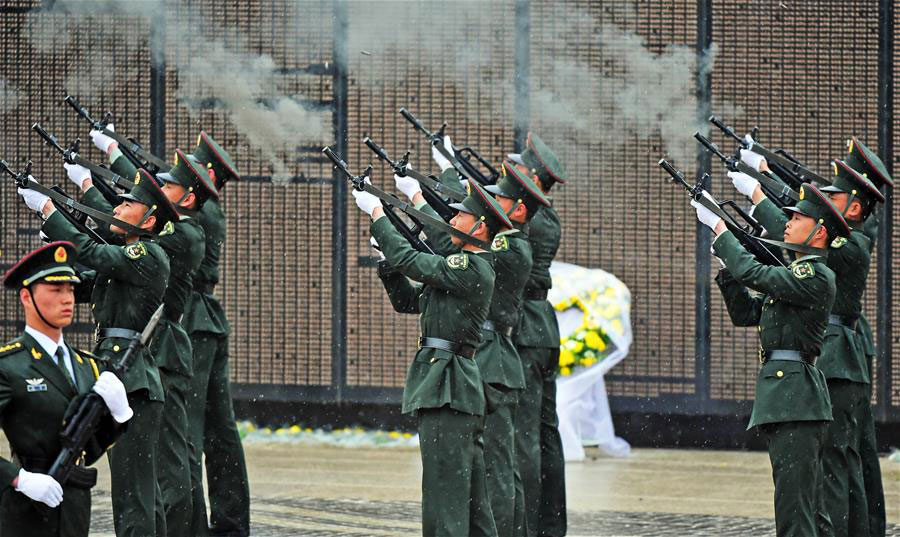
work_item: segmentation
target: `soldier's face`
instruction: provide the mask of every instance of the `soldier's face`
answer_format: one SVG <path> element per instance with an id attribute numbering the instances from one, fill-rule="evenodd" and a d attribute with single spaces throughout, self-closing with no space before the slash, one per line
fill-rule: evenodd
<path id="1" fill-rule="evenodd" d="M 178 184 L 166 182 L 162 185 L 161 189 L 169 201 L 178 206 L 187 207 L 191 207 L 195 200 L 194 194 L 192 193 L 184 197 L 187 192 L 186 188 Z"/>
<path id="2" fill-rule="evenodd" d="M 497 196 L 496 200 L 503 210 L 513 222 L 520 223 L 525 223 L 527 216 L 527 210 L 524 204 L 518 203 L 515 200 L 501 196 Z"/>
<path id="3" fill-rule="evenodd" d="M 854 199 L 853 202 L 850 202 L 850 195 L 846 193 L 827 192 L 827 195 L 838 210 L 844 215 L 845 219 L 856 221 L 860 220 L 862 212 L 862 205 L 858 200 Z M 850 207 L 847 206 L 849 202 Z"/>
<path id="4" fill-rule="evenodd" d="M 126 200 L 114 209 L 113 214 L 115 217 L 125 222 L 136 226 L 140 223 L 148 209 L 146 205 L 128 200 Z M 130 234 L 126 231 L 114 225 L 110 226 L 111 231 L 118 234 L 125 235 Z M 155 220 L 155 217 L 151 217 L 141 226 L 145 229 L 152 229 L 152 224 Z"/>
<path id="5" fill-rule="evenodd" d="M 793 244 L 801 244 L 805 242 L 816 225 L 816 221 L 812 218 L 795 212 L 785 226 L 784 241 Z"/>
<path id="6" fill-rule="evenodd" d="M 469 233 L 475 225 L 477 221 L 474 215 L 460 211 L 453 218 L 450 223 L 451 226 L 465 233 Z M 464 241 L 454 235 L 451 235 L 451 240 L 455 246 L 461 246 Z M 481 228 L 473 233 L 476 236 L 478 236 Z"/>
<path id="7" fill-rule="evenodd" d="M 53 284 L 37 283 L 32 286 L 30 294 L 25 288 L 21 292 L 20 297 L 26 312 L 26 318 L 30 324 L 41 322 L 35 310 L 35 304 L 43 317 L 52 325 L 61 328 L 71 324 L 73 319 L 75 299 L 74 294 L 74 287 L 71 283 Z"/>

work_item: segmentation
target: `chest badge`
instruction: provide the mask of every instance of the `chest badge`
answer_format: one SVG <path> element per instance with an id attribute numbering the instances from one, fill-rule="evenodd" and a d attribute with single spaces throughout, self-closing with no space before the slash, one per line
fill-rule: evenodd
<path id="1" fill-rule="evenodd" d="M 35 378 L 31 379 L 26 379 L 26 389 L 28 393 L 35 392 L 44 392 L 48 390 L 47 386 L 44 381 L 44 378 Z"/>

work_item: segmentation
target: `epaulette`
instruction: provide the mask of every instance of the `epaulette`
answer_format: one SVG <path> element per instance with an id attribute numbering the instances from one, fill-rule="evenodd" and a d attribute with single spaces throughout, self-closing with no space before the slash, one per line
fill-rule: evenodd
<path id="1" fill-rule="evenodd" d="M 0 347 L 0 358 L 2 358 L 11 355 L 24 349 L 22 342 L 18 340 L 14 340 Z"/>
<path id="2" fill-rule="evenodd" d="M 100 368 L 105 366 L 106 360 L 95 355 L 89 352 L 78 349 L 72 348 L 76 360 L 81 365 L 86 359 L 91 367 L 95 379 L 99 378 Z"/>

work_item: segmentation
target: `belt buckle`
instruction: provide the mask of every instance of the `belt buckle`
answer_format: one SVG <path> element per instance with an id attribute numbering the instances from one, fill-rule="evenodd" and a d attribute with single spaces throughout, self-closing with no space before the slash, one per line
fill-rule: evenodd
<path id="1" fill-rule="evenodd" d="M 417 346 L 419 350 L 423 348 L 423 344 L 424 338 L 421 336 L 420 336 L 417 341 Z"/>
<path id="2" fill-rule="evenodd" d="M 95 343 L 99 343 L 100 339 L 100 329 L 101 331 L 99 324 L 97 324 L 95 328 L 94 335 L 94 337 Z"/>
<path id="3" fill-rule="evenodd" d="M 759 346 L 758 353 L 759 364 L 764 364 L 765 362 L 765 358 L 764 351 L 761 346 L 760 348 Z"/>

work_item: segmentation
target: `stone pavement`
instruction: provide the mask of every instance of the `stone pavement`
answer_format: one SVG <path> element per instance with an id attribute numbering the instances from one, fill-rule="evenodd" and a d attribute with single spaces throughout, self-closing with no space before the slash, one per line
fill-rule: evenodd
<path id="1" fill-rule="evenodd" d="M 647 537 L 685 536 L 774 536 L 772 517 L 772 486 L 767 456 L 763 453 L 709 451 L 636 449 L 628 459 L 613 459 L 594 453 L 591 460 L 567 465 L 570 536 Z M 312 537 L 419 536 L 420 465 L 416 448 L 342 448 L 281 443 L 251 443 L 246 445 L 251 483 L 253 537 L 308 536 Z M 106 462 L 99 462 L 100 482 L 94 492 L 94 510 L 91 535 L 112 537 L 113 533 Z M 900 537 L 900 464 L 882 458 L 890 525 L 888 535 Z"/>

